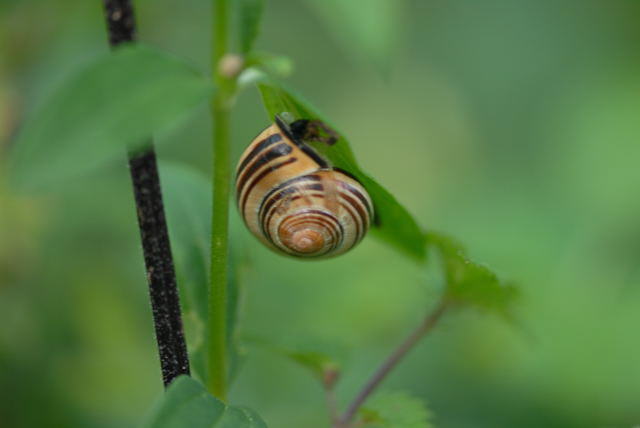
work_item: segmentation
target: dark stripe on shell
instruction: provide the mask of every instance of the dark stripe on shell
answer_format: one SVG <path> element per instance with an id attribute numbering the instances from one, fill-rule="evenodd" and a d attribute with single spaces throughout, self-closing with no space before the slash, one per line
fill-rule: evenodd
<path id="1" fill-rule="evenodd" d="M 344 230 L 343 226 L 337 218 L 330 214 L 324 211 L 311 209 L 298 212 L 289 216 L 284 219 L 281 224 L 285 224 L 288 220 L 289 222 L 292 217 L 297 217 L 303 215 L 312 214 L 316 214 L 329 219 L 334 224 L 338 226 L 338 235 L 339 239 L 335 239 L 333 244 L 329 250 L 322 254 L 325 254 L 330 251 L 338 247 L 342 244 L 344 237 Z M 271 241 L 273 244 L 272 236 L 266 235 Z"/>
<path id="2" fill-rule="evenodd" d="M 248 184 L 240 205 L 241 210 L 243 213 L 248 197 L 255 186 L 268 175 L 273 172 L 287 165 L 294 164 L 297 160 L 297 158 L 292 156 L 288 159 L 282 162 L 276 164 L 268 168 L 263 171 L 258 175 Z"/>
<path id="3" fill-rule="evenodd" d="M 359 217 L 349 206 L 355 203 L 357 204 L 354 199 L 342 193 L 340 194 L 346 201 L 347 199 L 348 204 L 340 201 L 340 206 L 348 212 L 353 219 L 356 229 L 356 240 L 354 240 L 354 245 L 361 239 L 363 238 L 366 231 L 366 218 L 362 218 L 362 215 L 367 215 L 357 206 L 354 208 L 358 211 Z M 325 197 L 325 195 L 321 193 L 316 193 L 308 195 L 308 196 L 321 199 Z M 293 202 L 303 197 L 300 195 L 296 195 L 291 198 L 290 201 Z M 364 226 L 361 230 L 361 223 Z"/>
<path id="4" fill-rule="evenodd" d="M 353 194 L 360 200 L 367 210 L 367 211 L 369 215 L 369 219 L 373 214 L 370 205 L 365 196 L 356 188 L 348 183 L 345 182 L 340 180 L 339 184 L 343 189 L 347 190 Z"/>
<path id="5" fill-rule="evenodd" d="M 264 200 L 263 201 L 259 211 L 258 217 L 263 233 L 265 233 L 267 227 L 272 217 L 277 210 L 277 202 L 288 195 L 305 190 L 317 190 L 322 191 L 323 189 L 322 184 L 316 183 L 307 184 L 302 187 L 293 183 L 292 185 L 282 190 L 268 201 Z"/>
<path id="6" fill-rule="evenodd" d="M 341 191 L 341 197 L 353 207 L 357 211 L 360 222 L 362 224 L 363 236 L 366 231 L 369 223 L 369 217 L 366 211 L 362 209 L 360 203 L 347 194 Z M 354 219 L 355 221 L 355 216 Z"/>
<path id="7" fill-rule="evenodd" d="M 251 177 L 258 170 L 263 166 L 277 158 L 290 154 L 293 149 L 288 143 L 281 143 L 260 155 L 249 167 L 239 173 L 237 185 L 237 197 L 239 197 L 243 190 L 246 183 Z"/>
<path id="8" fill-rule="evenodd" d="M 332 242 L 331 246 L 329 247 L 329 251 L 334 249 L 338 242 L 340 237 L 339 232 L 333 225 L 322 218 L 318 217 L 306 216 L 305 217 L 287 225 L 291 227 L 301 224 L 315 224 L 328 231 L 331 236 Z"/>
<path id="9" fill-rule="evenodd" d="M 255 146 L 253 150 L 244 157 L 237 169 L 239 175 L 246 166 L 257 156 L 264 150 L 268 147 L 282 140 L 282 134 L 273 134 L 268 137 L 264 139 Z"/>
<path id="10" fill-rule="evenodd" d="M 354 245 L 363 237 L 366 230 L 366 220 L 358 217 L 349 206 L 353 206 L 353 202 L 355 202 L 353 199 L 343 194 L 341 194 L 342 197 L 347 203 L 340 202 L 340 204 L 349 214 L 352 218 L 356 229 L 356 238 L 353 244 Z M 359 214 L 361 214 L 359 207 L 354 207 Z"/>
<path id="11" fill-rule="evenodd" d="M 318 175 L 309 174 L 311 175 L 304 175 L 292 178 L 288 180 L 281 183 L 270 190 L 263 198 L 260 204 L 259 212 L 262 213 L 265 208 L 265 205 L 273 195 L 282 190 L 293 185 L 306 180 L 316 182 L 322 181 Z M 269 204 L 270 207 L 273 204 Z"/>
<path id="12" fill-rule="evenodd" d="M 334 246 L 333 244 L 332 249 L 341 246 L 344 239 L 344 228 L 341 222 L 337 218 L 330 214 L 324 211 L 311 209 L 309 210 L 301 211 L 307 214 L 317 214 L 325 216 L 335 222 L 339 229 L 339 238 L 341 239 L 335 241 Z"/>

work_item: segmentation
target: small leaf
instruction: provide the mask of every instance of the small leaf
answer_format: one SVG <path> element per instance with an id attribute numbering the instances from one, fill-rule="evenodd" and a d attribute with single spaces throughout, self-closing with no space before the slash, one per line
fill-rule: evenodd
<path id="1" fill-rule="evenodd" d="M 252 411 L 239 407 L 234 407 L 226 405 L 208 393 L 204 387 L 197 381 L 187 376 L 179 376 L 169 387 L 166 392 L 155 406 L 150 416 L 142 426 L 146 428 L 266 428 L 266 424 Z"/>
<path id="2" fill-rule="evenodd" d="M 496 312 L 510 319 L 512 306 L 518 296 L 518 290 L 513 284 L 501 282 L 495 273 L 486 267 L 470 260 L 461 246 L 451 238 L 441 234 L 428 233 L 428 241 L 439 253 L 443 267 L 447 298 L 456 303 L 467 304 Z"/>
<path id="3" fill-rule="evenodd" d="M 365 59 L 373 63 L 383 72 L 388 72 L 390 68 L 392 55 L 398 43 L 398 36 L 402 31 L 403 25 L 401 13 L 404 1 L 397 0 L 307 0 L 311 7 L 315 10 L 326 25 L 331 35 L 335 37 L 337 42 L 342 45 L 352 57 Z"/>
<path id="4" fill-rule="evenodd" d="M 46 186 L 86 173 L 112 160 L 124 157 L 126 144 L 131 151 L 147 143 L 152 134 L 172 128 L 190 110 L 209 97 L 213 89 L 208 79 L 174 56 L 140 45 L 129 45 L 105 55 L 82 70 L 69 80 L 33 114 L 25 124 L 14 145 L 10 158 L 10 176 L 16 184 L 29 188 Z"/>
<path id="5" fill-rule="evenodd" d="M 240 52 L 244 54 L 249 53 L 252 49 L 259 32 L 260 24 L 264 7 L 264 0 L 238 0 L 239 32 L 239 36 Z"/>
<path id="6" fill-rule="evenodd" d="M 430 420 L 432 416 L 423 402 L 417 398 L 402 392 L 381 392 L 367 402 L 366 406 L 360 410 L 361 422 L 365 428 L 429 428 L 433 427 Z"/>
<path id="7" fill-rule="evenodd" d="M 410 256 L 419 261 L 425 261 L 425 242 L 423 234 L 415 220 L 401 204 L 385 189 L 359 167 L 348 142 L 341 134 L 336 144 L 331 145 L 315 142 L 308 143 L 335 166 L 347 171 L 356 177 L 366 188 L 374 203 L 375 215 L 373 231 L 380 238 L 405 254 Z M 257 84 L 262 95 L 263 102 L 271 120 L 278 114 L 288 112 L 296 119 L 317 119 L 335 128 L 308 103 L 300 97 L 273 80 L 264 80 Z"/>

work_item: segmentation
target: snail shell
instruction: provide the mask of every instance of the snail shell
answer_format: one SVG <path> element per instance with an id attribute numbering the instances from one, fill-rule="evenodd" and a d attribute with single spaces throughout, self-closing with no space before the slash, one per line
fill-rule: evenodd
<path id="1" fill-rule="evenodd" d="M 309 146 L 291 132 L 291 127 L 276 116 L 275 123 L 268 127 L 255 138 L 240 158 L 236 171 L 236 194 L 239 210 L 247 226 L 255 236 L 272 249 L 294 256 L 311 258 L 329 257 L 344 253 L 355 246 L 366 234 L 374 214 L 372 201 L 364 187 L 353 177 L 344 171 L 333 167 Z"/>

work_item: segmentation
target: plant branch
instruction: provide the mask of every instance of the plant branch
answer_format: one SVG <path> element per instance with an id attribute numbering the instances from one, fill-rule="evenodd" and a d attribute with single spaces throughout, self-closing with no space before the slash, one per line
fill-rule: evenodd
<path id="1" fill-rule="evenodd" d="M 190 373 L 188 355 L 182 327 L 181 312 L 175 272 L 171 250 L 155 153 L 152 140 L 141 151 L 129 153 L 129 164 L 135 199 L 137 216 L 144 256 L 156 337 L 164 385 L 168 386 L 178 375 Z M 131 0 L 104 0 L 104 10 L 107 23 L 110 45 L 114 48 L 121 44 L 134 41 L 135 37 L 135 21 Z"/>
<path id="2" fill-rule="evenodd" d="M 429 312 L 422 322 L 388 357 L 378 368 L 369 379 L 348 407 L 343 415 L 335 426 L 338 427 L 344 427 L 349 426 L 359 409 L 371 394 L 380 384 L 385 378 L 398 364 L 409 351 L 437 324 L 441 317 L 448 307 L 448 301 L 444 297 L 433 310 Z"/>
<path id="3" fill-rule="evenodd" d="M 335 385 L 340 375 L 339 369 L 332 367 L 323 370 L 322 379 L 322 384 L 325 396 L 325 401 L 332 426 L 335 426 L 339 424 L 339 416 L 337 402 L 335 394 Z"/>
<path id="4" fill-rule="evenodd" d="M 332 426 L 337 426 L 339 423 L 339 415 L 337 406 L 337 402 L 334 389 L 332 388 L 324 388 L 326 406 L 331 420 Z"/>
<path id="5" fill-rule="evenodd" d="M 230 110 L 235 94 L 235 75 L 230 76 L 222 72 L 222 65 L 228 49 L 229 0 L 213 0 L 212 78 L 217 86 L 217 91 L 211 103 L 211 112 L 213 124 L 213 184 L 212 197 L 213 201 L 209 300 L 208 381 L 208 388 L 213 395 L 222 400 L 226 400 L 228 363 L 227 336 L 227 321 L 228 253 L 229 241 L 228 230 L 229 204 L 231 180 L 230 155 Z"/>

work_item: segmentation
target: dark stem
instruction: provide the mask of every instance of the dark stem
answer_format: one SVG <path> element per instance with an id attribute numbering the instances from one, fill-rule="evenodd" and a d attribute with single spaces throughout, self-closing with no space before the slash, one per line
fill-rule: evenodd
<path id="1" fill-rule="evenodd" d="M 150 141 L 142 151 L 129 154 L 129 164 L 135 199 L 138 222 L 146 267 L 152 311 L 164 385 L 168 386 L 177 376 L 190 373 L 187 350 L 183 332 L 179 296 L 164 209 L 160 183 L 153 143 Z M 105 13 L 108 29 L 110 45 L 114 48 L 122 43 L 131 42 L 135 39 L 135 22 L 131 0 L 104 0 Z"/>
<path id="2" fill-rule="evenodd" d="M 132 4 L 130 0 L 104 0 L 105 17 L 107 22 L 109 42 L 113 48 L 123 43 L 132 42 L 136 36 L 135 21 Z"/>
<path id="3" fill-rule="evenodd" d="M 360 407 L 391 371 L 403 358 L 437 323 L 448 306 L 447 300 L 442 300 L 424 319 L 420 325 L 400 344 L 378 368 L 364 386 L 351 403 L 340 420 L 335 426 L 338 427 L 344 427 L 349 426 Z"/>

